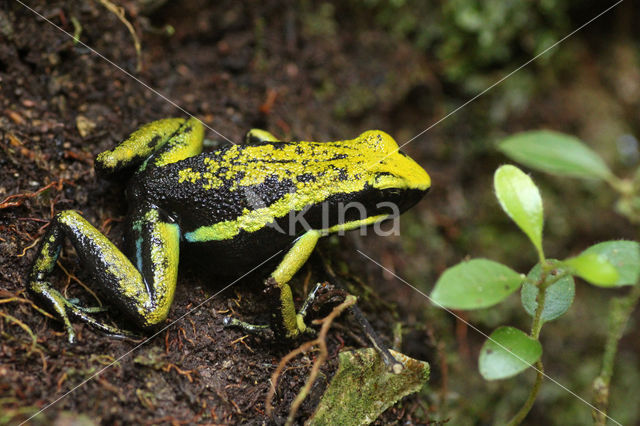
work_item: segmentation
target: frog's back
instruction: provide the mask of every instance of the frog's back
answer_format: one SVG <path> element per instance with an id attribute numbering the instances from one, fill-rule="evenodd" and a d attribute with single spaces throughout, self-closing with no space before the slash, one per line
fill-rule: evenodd
<path id="1" fill-rule="evenodd" d="M 134 185 L 139 197 L 153 200 L 170 214 L 174 213 L 187 237 L 200 229 L 218 225 L 218 230 L 227 230 L 226 234 L 212 235 L 213 229 L 208 232 L 208 238 L 219 239 L 232 237 L 231 233 L 241 230 L 252 232 L 287 214 L 321 202 L 336 194 L 344 194 L 363 190 L 365 185 L 360 175 L 364 171 L 362 161 L 353 161 L 359 151 L 346 143 L 289 142 L 273 142 L 256 144 L 238 145 L 188 158 L 166 166 L 146 171 Z M 197 241 L 206 239 L 201 231 Z"/>
<path id="2" fill-rule="evenodd" d="M 184 240 L 191 243 L 206 244 L 227 258 L 232 251 L 240 257 L 259 252 L 269 254 L 285 247 L 308 230 L 330 230 L 348 223 L 354 226 L 366 218 L 373 220 L 390 214 L 389 209 L 380 204 L 393 204 L 402 212 L 422 197 L 430 182 L 427 173 L 404 154 L 397 152 L 397 144 L 388 135 L 378 131 L 367 131 L 354 140 L 331 142 L 289 142 L 269 141 L 253 144 L 237 145 L 216 151 L 202 154 L 142 172 L 134 181 L 132 194 L 136 199 L 151 200 L 178 223 Z"/>

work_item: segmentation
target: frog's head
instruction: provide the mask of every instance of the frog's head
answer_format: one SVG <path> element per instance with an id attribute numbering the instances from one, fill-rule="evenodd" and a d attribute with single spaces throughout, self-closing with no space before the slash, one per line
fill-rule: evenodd
<path id="1" fill-rule="evenodd" d="M 383 131 L 367 131 L 358 137 L 367 146 L 370 159 L 367 165 L 369 175 L 369 185 L 378 192 L 377 198 L 383 201 L 388 201 L 397 204 L 401 212 L 405 211 L 417 203 L 427 192 L 431 185 L 431 178 L 422 167 L 399 149 L 398 145 L 392 137 Z"/>

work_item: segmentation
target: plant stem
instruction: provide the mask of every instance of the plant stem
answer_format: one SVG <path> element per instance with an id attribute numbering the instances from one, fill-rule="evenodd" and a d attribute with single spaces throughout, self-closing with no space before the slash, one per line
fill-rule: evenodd
<path id="1" fill-rule="evenodd" d="M 633 194 L 634 190 L 633 183 L 631 180 L 618 178 L 618 176 L 612 175 L 605 181 L 619 194 L 623 197 L 628 196 Z"/>
<path id="2" fill-rule="evenodd" d="M 593 400 L 594 405 L 597 409 L 593 410 L 592 414 L 595 425 L 604 426 L 607 418 L 606 414 L 608 406 L 609 394 L 609 387 L 612 375 L 619 341 L 622 337 L 624 333 L 625 327 L 640 298 L 640 283 L 636 283 L 627 296 L 612 299 L 610 303 L 609 314 L 609 332 L 607 336 L 600 375 L 593 382 L 592 387 L 594 395 Z"/>
<path id="3" fill-rule="evenodd" d="M 537 253 L 539 258 L 539 262 L 543 271 L 545 270 L 545 269 L 548 265 L 548 263 L 544 254 L 542 247 L 538 247 L 540 248 L 536 248 Z"/>
<path id="4" fill-rule="evenodd" d="M 535 283 L 538 289 L 538 294 L 536 298 L 537 305 L 535 314 L 533 320 L 530 334 L 532 338 L 538 340 L 543 323 L 541 319 L 545 304 L 546 292 L 547 288 L 558 280 L 563 277 L 563 273 L 558 276 L 554 276 L 551 280 L 547 280 L 549 273 L 554 269 L 544 258 L 541 265 L 542 270 L 539 280 Z M 517 425 L 521 423 L 530 411 L 535 401 L 541 385 L 544 374 L 542 360 L 536 361 L 537 373 L 536 379 L 527 399 L 524 404 L 515 416 L 509 421 L 508 425 Z"/>
<path id="5" fill-rule="evenodd" d="M 543 283 L 538 287 L 537 304 L 535 315 L 532 324 L 531 332 L 530 336 L 537 340 L 539 336 L 543 323 L 541 319 L 542 313 L 544 309 L 545 300 L 546 296 L 546 291 L 547 287 Z"/>
<path id="6" fill-rule="evenodd" d="M 539 336 L 543 323 L 541 319 L 545 304 L 546 295 L 546 291 L 549 286 L 554 283 L 562 277 L 562 274 L 548 281 L 547 279 L 554 266 L 547 264 L 549 263 L 545 261 L 541 263 L 542 270 L 539 279 L 536 284 L 538 291 L 536 298 L 537 305 L 531 328 L 530 336 L 537 340 Z"/>
<path id="7" fill-rule="evenodd" d="M 538 370 L 535 382 L 525 403 L 518 412 L 506 425 L 513 426 L 518 425 L 525 419 L 532 407 L 536 399 L 539 392 L 544 374 L 543 365 L 540 359 L 536 364 L 537 371 Z"/>

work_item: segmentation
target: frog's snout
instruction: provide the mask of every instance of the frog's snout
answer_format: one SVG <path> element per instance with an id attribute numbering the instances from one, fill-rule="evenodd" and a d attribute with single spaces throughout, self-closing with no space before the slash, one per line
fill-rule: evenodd
<path id="1" fill-rule="evenodd" d="M 429 189 L 431 185 L 431 178 L 424 168 L 423 168 L 406 154 L 399 150 L 397 153 L 398 161 L 398 167 L 397 168 L 401 176 L 406 183 L 408 189 L 422 191 L 426 193 Z"/>
<path id="2" fill-rule="evenodd" d="M 379 166 L 372 182 L 373 187 L 380 190 L 392 189 L 393 188 L 405 190 L 414 190 L 420 192 L 425 192 L 431 187 L 431 179 L 427 172 L 417 163 L 405 154 L 399 151 L 383 161 L 385 163 Z"/>

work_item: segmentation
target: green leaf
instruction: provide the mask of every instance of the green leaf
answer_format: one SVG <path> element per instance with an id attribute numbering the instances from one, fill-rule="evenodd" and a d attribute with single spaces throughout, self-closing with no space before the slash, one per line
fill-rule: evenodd
<path id="1" fill-rule="evenodd" d="M 498 148 L 507 156 L 529 167 L 542 171 L 558 175 L 585 178 L 595 178 L 606 179 L 612 175 L 611 171 L 599 155 L 578 139 L 572 136 L 548 130 L 541 130 L 519 133 L 507 138 L 498 144 Z"/>
<path id="2" fill-rule="evenodd" d="M 547 288 L 545 296 L 545 302 L 541 317 L 542 322 L 551 321 L 563 315 L 569 308 L 574 300 L 575 290 L 575 285 L 573 277 L 570 274 L 557 281 Z M 522 305 L 528 314 L 534 317 L 538 305 L 536 299 L 539 292 L 539 287 L 526 280 L 522 287 L 521 294 Z M 529 272 L 528 277 L 531 281 L 536 282 L 540 279 L 541 273 L 541 268 L 539 263 Z M 565 272 L 557 267 L 554 274 L 547 277 L 547 280 L 552 279 L 559 274 Z M 548 260 L 553 264 L 559 263 L 555 260 Z"/>
<path id="3" fill-rule="evenodd" d="M 489 380 L 495 380 L 508 378 L 518 374 L 526 369 L 537 361 L 540 357 L 542 353 L 542 347 L 540 342 L 530 337 L 520 330 L 512 327 L 500 327 L 493 332 L 489 338 L 483 345 L 480 353 L 479 362 L 479 370 L 484 379 Z"/>
<path id="4" fill-rule="evenodd" d="M 542 251 L 543 210 L 541 197 L 537 187 L 529 176 L 516 167 L 511 165 L 504 165 L 497 169 L 494 175 L 494 186 L 496 194 L 502 208 L 530 239 L 538 251 Z"/>
<path id="5" fill-rule="evenodd" d="M 620 241 L 608 241 L 597 244 L 586 249 L 583 253 L 598 254 L 608 261 L 618 271 L 618 279 L 614 285 L 616 286 L 631 285 L 635 285 L 638 281 L 640 277 L 640 243 L 633 241 L 618 240 Z"/>
<path id="6" fill-rule="evenodd" d="M 431 294 L 432 302 L 438 306 L 454 309 L 475 309 L 489 307 L 499 303 L 519 288 L 525 277 L 502 264 L 486 259 L 474 259 L 456 265 L 446 270 L 438 280 Z"/>
<path id="7" fill-rule="evenodd" d="M 563 263 L 569 267 L 575 275 L 596 286 L 609 287 L 615 286 L 619 278 L 619 275 L 615 267 L 602 255 L 595 253 L 583 253 L 575 257 L 565 260 Z"/>

